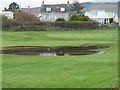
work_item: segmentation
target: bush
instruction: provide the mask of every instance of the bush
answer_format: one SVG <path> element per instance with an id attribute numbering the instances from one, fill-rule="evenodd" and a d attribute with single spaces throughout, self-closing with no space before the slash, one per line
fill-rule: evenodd
<path id="1" fill-rule="evenodd" d="M 78 30 L 85 29 L 96 29 L 98 27 L 98 23 L 93 21 L 83 21 L 75 22 L 77 21 L 74 21 L 70 22 L 55 22 L 55 26 L 60 27 L 68 28 L 69 29 L 80 29 Z"/>
<path id="2" fill-rule="evenodd" d="M 109 21 L 111 23 L 115 22 L 114 21 L 113 18 L 110 18 Z"/>
<path id="3" fill-rule="evenodd" d="M 56 19 L 56 21 L 65 21 L 65 19 L 63 18 L 60 18 Z"/>
<path id="4" fill-rule="evenodd" d="M 7 16 L 3 15 L 0 15 L 0 20 L 3 21 L 7 20 L 8 19 Z"/>
<path id="5" fill-rule="evenodd" d="M 6 27 L 19 26 L 23 24 L 13 19 L 6 19 L 8 20 L 4 20 L 2 23 L 2 26 L 5 27 Z"/>
<path id="6" fill-rule="evenodd" d="M 91 19 L 87 16 L 80 14 L 74 14 L 70 17 L 69 21 L 91 21 Z"/>
<path id="7" fill-rule="evenodd" d="M 40 21 L 38 17 L 33 14 L 29 12 L 15 12 L 15 20 L 22 22 L 30 22 L 33 21 L 31 22 L 36 21 Z"/>
<path id="8" fill-rule="evenodd" d="M 46 31 L 48 30 L 44 27 L 38 26 L 14 26 L 12 27 L 8 27 L 10 28 L 3 27 L 3 31 Z"/>
<path id="9" fill-rule="evenodd" d="M 22 26 L 18 27 L 19 28 L 15 30 L 17 31 L 47 31 L 45 27 L 37 26 Z"/>
<path id="10" fill-rule="evenodd" d="M 91 29 L 96 29 L 98 27 L 98 23 L 94 21 L 72 21 L 68 22 L 70 21 L 66 21 L 62 22 L 64 21 L 54 22 L 43 22 L 39 21 L 29 22 L 21 22 L 14 20 L 6 19 L 8 20 L 3 21 L 2 23 L 3 27 L 14 27 L 19 28 L 16 30 L 21 31 L 46 31 L 47 29 L 45 28 L 48 28 L 48 31 L 50 27 L 61 28 L 62 28 L 65 29 L 63 28 L 70 30 L 76 30 Z"/>
<path id="11" fill-rule="evenodd" d="M 42 26 L 46 26 L 47 27 L 54 26 L 54 22 L 50 22 L 38 21 L 35 21 L 31 22 L 24 22 L 24 25 L 30 26 L 29 25 Z"/>

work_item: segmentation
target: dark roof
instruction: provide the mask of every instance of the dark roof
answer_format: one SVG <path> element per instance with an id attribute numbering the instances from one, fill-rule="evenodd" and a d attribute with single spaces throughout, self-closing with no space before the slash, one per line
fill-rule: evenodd
<path id="1" fill-rule="evenodd" d="M 41 10 L 40 6 L 39 8 L 29 8 L 31 9 L 27 8 L 21 8 L 21 11 L 28 12 L 30 12 L 34 14 L 40 14 Z"/>
<path id="2" fill-rule="evenodd" d="M 67 4 L 58 4 L 50 5 L 52 4 L 48 5 L 45 4 L 41 9 L 41 12 L 45 12 L 45 8 L 52 8 L 52 11 L 55 12 L 59 12 L 60 8 L 66 8 L 66 12 L 69 12 L 70 10 L 70 6 Z"/>
<path id="3" fill-rule="evenodd" d="M 75 14 L 78 12 L 76 11 L 70 11 L 70 15 Z"/>
<path id="4" fill-rule="evenodd" d="M 98 4 L 93 4 L 95 5 L 91 5 L 90 7 L 85 8 L 85 11 L 96 10 L 105 10 L 107 12 L 113 12 L 118 13 L 118 4 L 102 4 L 104 5 Z"/>

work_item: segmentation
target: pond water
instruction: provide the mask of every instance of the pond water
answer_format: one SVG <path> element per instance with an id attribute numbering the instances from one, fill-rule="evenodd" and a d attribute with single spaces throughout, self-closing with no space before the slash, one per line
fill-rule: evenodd
<path id="1" fill-rule="evenodd" d="M 83 44 L 85 45 L 75 46 L 67 46 L 53 47 L 37 46 L 20 46 L 6 47 L 2 48 L 2 54 L 8 54 L 23 55 L 31 55 L 46 56 L 63 56 L 78 55 L 90 55 L 95 54 L 106 53 L 105 51 L 101 51 L 102 49 L 106 49 L 110 47 L 110 45 L 103 44 L 99 44 L 98 46 L 98 44 L 94 45 L 93 44 L 89 45 Z"/>

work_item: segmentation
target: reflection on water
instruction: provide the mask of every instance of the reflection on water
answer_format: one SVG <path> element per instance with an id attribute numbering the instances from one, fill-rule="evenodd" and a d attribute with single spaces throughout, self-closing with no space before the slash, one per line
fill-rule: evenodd
<path id="1" fill-rule="evenodd" d="M 41 53 L 38 55 L 43 56 L 57 56 L 56 53 Z"/>
<path id="2" fill-rule="evenodd" d="M 31 55 L 46 56 L 63 56 L 78 55 L 89 55 L 93 54 L 106 53 L 105 51 L 100 51 L 98 50 L 105 49 L 106 49 L 110 47 L 109 45 L 103 44 L 89 45 L 83 44 L 85 45 L 77 46 L 71 46 L 57 47 L 53 47 L 37 46 L 22 46 L 6 47 L 2 48 L 2 54 L 8 54 L 23 55 Z"/>

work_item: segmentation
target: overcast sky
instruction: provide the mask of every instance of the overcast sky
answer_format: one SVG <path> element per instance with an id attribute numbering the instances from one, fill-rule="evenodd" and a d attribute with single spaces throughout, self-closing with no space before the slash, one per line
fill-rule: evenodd
<path id="1" fill-rule="evenodd" d="M 1 12 L 4 8 L 4 7 L 8 8 L 9 4 L 13 2 L 17 2 L 15 3 L 19 4 L 19 6 L 23 8 L 26 7 L 30 6 L 33 7 L 37 7 L 41 6 L 41 4 L 43 0 L 2 0 L 0 3 L 0 10 Z M 68 0 L 44 0 L 45 4 L 56 4 L 67 3 Z M 80 4 L 82 2 L 117 2 L 120 0 L 79 0 Z M 73 0 L 69 0 L 71 4 L 73 1 Z M 2 2 L 2 3 L 1 4 L 1 2 Z"/>

